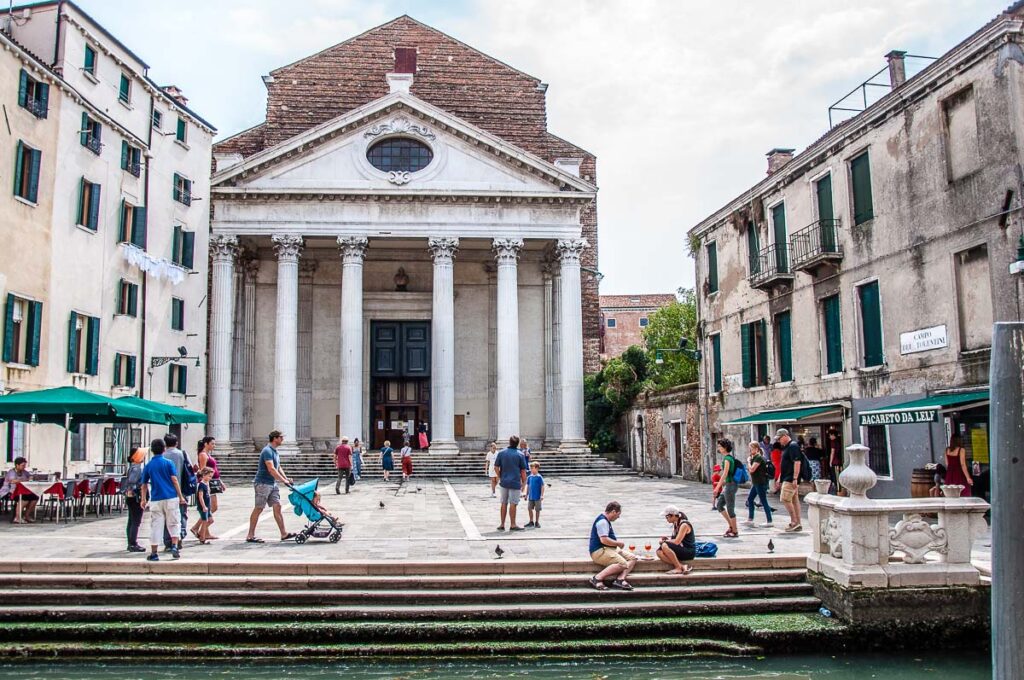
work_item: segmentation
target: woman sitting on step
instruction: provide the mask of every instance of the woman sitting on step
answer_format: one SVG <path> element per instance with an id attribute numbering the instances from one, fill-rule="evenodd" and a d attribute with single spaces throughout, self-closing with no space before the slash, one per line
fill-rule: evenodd
<path id="1" fill-rule="evenodd" d="M 660 560 L 673 567 L 667 574 L 688 575 L 694 567 L 683 562 L 689 562 L 695 559 L 696 545 L 693 528 L 686 515 L 681 510 L 671 505 L 664 509 L 663 514 L 667 522 L 673 525 L 673 536 L 662 536 L 660 545 L 656 553 Z"/>

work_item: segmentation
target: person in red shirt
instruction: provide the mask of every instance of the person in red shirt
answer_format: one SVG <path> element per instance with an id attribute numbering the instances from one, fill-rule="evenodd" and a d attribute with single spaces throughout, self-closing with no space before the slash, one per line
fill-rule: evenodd
<path id="1" fill-rule="evenodd" d="M 343 480 L 345 485 L 345 493 L 348 495 L 352 481 L 351 469 L 352 465 L 352 450 L 348 443 L 349 441 L 348 436 L 343 436 L 340 441 L 334 452 L 335 462 L 338 474 L 335 488 L 336 494 L 340 494 L 340 487 Z"/>
<path id="2" fill-rule="evenodd" d="M 716 500 L 714 489 L 717 487 L 718 483 L 721 479 L 721 470 L 722 468 L 720 464 L 715 464 L 713 468 L 713 474 L 711 478 L 712 491 L 713 495 L 712 504 L 712 510 L 718 510 L 715 504 Z"/>

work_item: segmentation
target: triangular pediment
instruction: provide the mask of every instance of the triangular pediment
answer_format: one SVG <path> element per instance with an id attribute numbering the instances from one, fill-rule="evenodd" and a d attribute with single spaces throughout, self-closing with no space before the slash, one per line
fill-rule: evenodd
<path id="1" fill-rule="evenodd" d="M 240 189 L 250 193 L 303 192 L 396 192 L 483 195 L 534 195 L 555 194 L 565 197 L 575 194 L 593 196 L 597 188 L 573 174 L 463 121 L 407 93 L 395 92 L 255 155 L 213 175 L 213 189 Z M 376 168 L 367 158 L 368 150 L 381 141 L 397 137 L 408 138 L 429 148 L 433 159 L 422 169 L 413 173 L 387 172 Z"/>

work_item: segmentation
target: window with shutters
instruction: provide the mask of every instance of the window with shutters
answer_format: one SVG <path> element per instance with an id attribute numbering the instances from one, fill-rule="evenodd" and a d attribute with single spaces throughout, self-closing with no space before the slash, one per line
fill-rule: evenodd
<path id="1" fill-rule="evenodd" d="M 839 296 L 837 294 L 822 299 L 820 305 L 820 311 L 823 342 L 824 364 L 823 369 L 826 375 L 839 373 L 843 372 L 842 339 Z"/>
<path id="2" fill-rule="evenodd" d="M 41 152 L 29 146 L 20 140 L 16 147 L 14 187 L 14 195 L 34 204 L 38 202 L 38 191 L 41 160 Z"/>
<path id="3" fill-rule="evenodd" d="M 767 386 L 767 349 L 766 326 L 764 319 L 741 325 L 742 376 L 744 387 Z"/>
<path id="4" fill-rule="evenodd" d="M 114 359 L 114 368 L 113 385 L 116 387 L 123 387 L 132 388 L 136 386 L 136 356 L 122 353 L 116 353 Z"/>
<path id="5" fill-rule="evenodd" d="M 175 172 L 174 177 L 174 183 L 172 196 L 174 200 L 187 206 L 192 204 L 192 181 L 185 178 Z"/>
<path id="6" fill-rule="evenodd" d="M 90 76 L 95 80 L 95 76 L 97 60 L 97 54 L 95 48 L 87 44 L 84 49 L 84 55 L 83 72 Z"/>
<path id="7" fill-rule="evenodd" d="M 33 78 L 22 68 L 20 76 L 18 100 L 19 106 L 26 109 L 39 119 L 47 119 L 49 85 Z"/>
<path id="8" fill-rule="evenodd" d="M 162 127 L 162 123 L 163 113 L 158 109 L 154 108 L 152 114 L 152 121 L 151 121 L 153 129 L 159 131 Z"/>
<path id="9" fill-rule="evenodd" d="M 119 93 L 119 101 L 124 104 L 128 105 L 131 101 L 131 77 L 123 72 L 120 76 Z"/>
<path id="10" fill-rule="evenodd" d="M 137 178 L 141 175 L 142 159 L 142 149 L 131 144 L 126 140 L 122 140 L 121 163 L 121 169 L 126 171 Z"/>
<path id="11" fill-rule="evenodd" d="M 880 302 L 879 285 L 877 281 L 873 281 L 857 287 L 860 316 L 860 342 L 862 353 L 862 367 L 871 367 L 883 365 L 884 361 L 883 340 Z"/>
<path id="12" fill-rule="evenodd" d="M 187 145 L 187 124 L 186 120 L 178 116 L 176 130 L 176 141 L 184 145 Z"/>
<path id="13" fill-rule="evenodd" d="M 71 431 L 69 439 L 69 457 L 72 462 L 83 462 L 88 460 L 87 443 L 87 424 L 80 424 L 77 432 Z"/>
<path id="14" fill-rule="evenodd" d="M 183 299 L 171 297 L 171 326 L 172 330 L 179 331 L 185 330 L 185 308 Z"/>
<path id="15" fill-rule="evenodd" d="M 99 318 L 71 312 L 69 322 L 67 361 L 67 369 L 69 373 L 93 375 L 98 375 L 98 366 L 99 332 L 100 322 Z"/>
<path id="16" fill-rule="evenodd" d="M 89 181 L 83 177 L 80 181 L 79 186 L 78 207 L 75 223 L 93 231 L 97 231 L 101 209 L 101 189 L 100 185 Z"/>
<path id="17" fill-rule="evenodd" d="M 771 208 L 771 216 L 773 231 L 773 236 L 774 262 L 777 272 L 782 273 L 789 273 L 789 237 L 787 228 L 786 211 L 785 203 L 783 202 L 776 205 Z"/>
<path id="18" fill-rule="evenodd" d="M 194 232 L 185 230 L 181 225 L 175 225 L 172 238 L 172 249 L 171 258 L 172 262 L 184 268 L 192 270 L 194 262 Z"/>
<path id="19" fill-rule="evenodd" d="M 118 237 L 118 243 L 130 243 L 145 250 L 147 241 L 147 223 L 146 208 L 131 204 L 126 199 L 122 199 L 120 211 Z"/>
<path id="20" fill-rule="evenodd" d="M 717 393 L 722 391 L 722 371 L 721 348 L 721 338 L 720 334 L 712 334 L 710 338 L 712 361 L 712 368 L 713 374 L 712 378 L 713 384 L 713 392 Z"/>
<path id="21" fill-rule="evenodd" d="M 792 344 L 791 311 L 786 311 L 774 315 L 774 328 L 776 359 L 779 376 L 779 382 L 788 382 L 793 380 L 792 361 Z"/>
<path id="22" fill-rule="evenodd" d="M 187 392 L 187 366 L 176 364 L 168 364 L 168 393 L 185 395 Z"/>
<path id="23" fill-rule="evenodd" d="M 138 291 L 138 285 L 121 279 L 118 286 L 117 310 L 116 314 L 134 317 L 137 317 Z"/>
<path id="24" fill-rule="evenodd" d="M 5 363 L 33 366 L 38 366 L 42 319 L 42 303 L 19 297 L 9 293 L 6 299 L 3 354 L 2 358 Z"/>
<path id="25" fill-rule="evenodd" d="M 853 200 L 853 221 L 856 226 L 874 218 L 869 155 L 868 151 L 864 151 L 849 162 Z"/>
<path id="26" fill-rule="evenodd" d="M 82 118 L 81 127 L 79 132 L 81 145 L 87 148 L 98 156 L 102 148 L 102 124 L 97 120 L 89 116 L 87 112 L 82 112 Z"/>
<path id="27" fill-rule="evenodd" d="M 718 264 L 717 259 L 717 242 L 712 242 L 707 244 L 706 249 L 707 273 L 707 290 L 708 294 L 716 293 L 719 289 Z"/>
<path id="28" fill-rule="evenodd" d="M 867 465 L 881 478 L 892 478 L 889 433 L 888 426 L 875 425 L 877 426 L 861 426 L 861 440 L 869 450 Z"/>

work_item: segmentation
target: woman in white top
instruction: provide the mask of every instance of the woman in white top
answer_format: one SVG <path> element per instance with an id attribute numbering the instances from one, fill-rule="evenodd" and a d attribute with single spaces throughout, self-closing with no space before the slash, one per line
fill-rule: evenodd
<path id="1" fill-rule="evenodd" d="M 495 462 L 497 455 L 497 446 L 495 442 L 490 443 L 486 457 L 486 474 L 489 478 L 492 497 L 496 497 L 496 486 L 498 481 L 495 469 Z"/>

